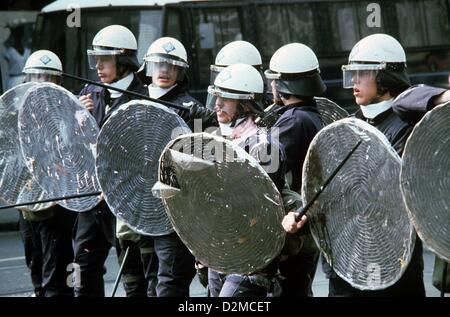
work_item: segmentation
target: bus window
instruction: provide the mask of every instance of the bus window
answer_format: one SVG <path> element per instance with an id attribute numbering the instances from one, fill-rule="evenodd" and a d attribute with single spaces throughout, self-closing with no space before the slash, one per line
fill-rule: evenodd
<path id="1" fill-rule="evenodd" d="M 450 61 L 450 45 L 449 2 L 445 0 L 426 0 L 410 1 L 398 1 L 395 6 L 398 22 L 398 26 L 399 40 L 405 48 L 407 53 L 408 69 L 412 83 L 415 84 L 422 83 L 447 88 L 449 87 Z"/>
<path id="2" fill-rule="evenodd" d="M 150 44 L 156 39 L 161 36 L 162 12 L 160 8 L 155 9 L 129 8 L 116 8 L 88 9 L 82 9 L 81 16 L 81 27 L 75 27 L 71 28 L 66 25 L 67 11 L 62 11 L 54 12 L 47 14 L 41 14 L 38 18 L 36 36 L 33 41 L 33 50 L 42 49 L 48 49 L 56 53 L 62 60 L 65 72 L 86 78 L 97 80 L 97 75 L 95 70 L 90 70 L 88 66 L 86 51 L 91 47 L 92 41 L 96 33 L 101 29 L 112 24 L 119 24 L 127 27 L 132 31 L 136 38 L 138 43 L 138 60 L 141 62 Z M 84 84 L 73 80 L 65 79 L 64 86 L 68 89 L 76 93 L 81 89 Z"/>
<path id="3" fill-rule="evenodd" d="M 333 39 L 333 44 L 335 52 L 345 52 L 350 51 L 355 44 L 362 38 L 373 33 L 386 33 L 385 28 L 385 24 L 383 20 L 383 14 L 381 14 L 380 25 L 380 27 L 369 27 L 367 21 L 368 18 L 371 13 L 366 10 L 371 1 L 360 1 L 356 2 L 340 2 L 336 4 L 329 4 L 328 9 Z M 383 12 L 383 7 L 381 7 L 381 13 Z"/>
<path id="4" fill-rule="evenodd" d="M 165 26 L 164 32 L 164 36 L 172 37 L 177 39 L 182 42 L 183 42 L 182 36 L 180 12 L 177 10 L 170 9 L 166 9 Z"/>
<path id="5" fill-rule="evenodd" d="M 256 14 L 258 35 L 258 43 L 260 52 L 264 61 L 268 61 L 277 49 L 286 44 L 293 42 L 299 42 L 309 46 L 314 50 L 316 49 L 316 40 L 313 21 L 313 13 L 309 4 L 272 4 L 268 5 L 258 5 L 258 14 Z"/>
<path id="6" fill-rule="evenodd" d="M 396 3 L 396 9 L 398 20 L 400 41 L 405 48 L 419 47 L 441 45 L 450 45 L 450 40 L 449 17 L 448 6 L 445 0 L 439 0 L 415 1 L 413 2 L 409 0 Z"/>
<path id="7" fill-rule="evenodd" d="M 215 58 L 220 49 L 227 44 L 233 41 L 243 39 L 240 14 L 237 8 L 230 7 L 222 8 L 200 8 L 193 9 L 192 14 L 195 36 L 192 43 L 195 46 L 197 54 L 197 67 L 199 86 L 205 87 L 209 85 L 210 75 L 210 65 L 214 64 Z M 208 45 L 201 45 L 202 38 L 204 37 L 204 32 L 213 29 L 212 36 L 208 37 L 214 39 L 214 44 L 212 48 Z M 210 40 L 204 43 L 210 44 Z"/>

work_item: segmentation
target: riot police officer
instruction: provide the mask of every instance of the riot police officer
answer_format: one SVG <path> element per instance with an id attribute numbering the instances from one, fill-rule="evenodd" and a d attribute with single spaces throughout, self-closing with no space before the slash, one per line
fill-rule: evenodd
<path id="1" fill-rule="evenodd" d="M 23 209 L 19 221 L 19 226 L 24 246 L 26 263 L 30 270 L 35 296 L 39 297 L 68 296 L 73 296 L 73 291 L 66 282 L 69 272 L 66 271 L 74 256 L 72 245 L 71 233 L 77 214 L 58 205 L 53 205 L 38 211 L 31 211 Z M 30 55 L 26 62 L 23 70 L 26 82 L 50 82 L 60 86 L 61 82 L 62 64 L 57 55 L 47 50 L 39 50 Z"/>
<path id="2" fill-rule="evenodd" d="M 104 264 L 111 247 L 115 245 L 120 259 L 123 255 L 120 248 L 131 246 L 130 255 L 124 270 L 124 287 L 128 296 L 145 296 L 147 288 L 142 267 L 140 261 L 140 255 L 139 248 L 131 241 L 127 245 L 116 243 L 116 220 L 105 201 L 101 201 L 99 205 L 91 210 L 78 215 L 76 228 L 74 234 L 75 263 L 79 264 L 80 270 L 81 282 L 79 286 L 75 286 L 75 296 L 104 296 L 104 286 L 103 275 L 105 271 Z M 87 51 L 90 69 L 95 69 L 101 82 L 110 86 L 145 94 L 146 90 L 139 78 L 134 74 L 139 68 L 139 63 L 137 59 L 137 40 L 131 31 L 122 25 L 111 25 L 104 28 L 97 33 L 92 42 L 92 48 Z M 92 114 L 100 127 L 104 124 L 115 109 L 134 98 L 129 95 L 123 94 L 111 89 L 107 89 L 94 85 L 87 85 L 80 93 L 79 99 Z M 121 241 L 129 241 L 125 239 Z"/>
<path id="3" fill-rule="evenodd" d="M 291 43 L 282 47 L 275 52 L 271 59 L 269 67 L 265 74 L 273 89 L 275 97 L 283 104 L 277 111 L 279 116 L 272 129 L 273 135 L 278 137 L 286 152 L 287 162 L 286 176 L 288 185 L 291 190 L 298 193 L 301 188 L 303 163 L 310 143 L 319 130 L 323 128 L 324 124 L 317 109 L 314 96 L 319 96 L 325 91 L 326 87 L 321 78 L 318 60 L 314 52 L 304 44 L 298 43 Z M 279 269 L 283 279 L 283 296 L 312 296 L 312 282 L 318 262 L 319 252 L 313 241 L 308 226 L 303 226 L 306 220 L 305 218 L 298 224 L 292 221 L 295 213 L 290 212 L 283 221 L 283 226 L 288 233 L 284 253 L 279 265 Z M 295 230 L 289 225 L 295 223 Z"/>

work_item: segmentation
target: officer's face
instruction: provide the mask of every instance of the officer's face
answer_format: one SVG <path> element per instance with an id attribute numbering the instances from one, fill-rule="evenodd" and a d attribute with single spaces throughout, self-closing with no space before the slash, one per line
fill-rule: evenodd
<path id="1" fill-rule="evenodd" d="M 362 72 L 358 72 L 358 75 L 353 77 L 352 81 L 353 85 L 353 94 L 355 98 L 355 102 L 359 105 L 367 105 L 371 103 L 377 96 L 376 73 L 368 71 L 364 73 Z"/>
<path id="2" fill-rule="evenodd" d="M 96 65 L 97 73 L 99 78 L 102 83 L 111 83 L 116 79 L 117 75 L 116 65 L 115 58 L 112 56 L 98 56 L 96 59 Z"/>
<path id="3" fill-rule="evenodd" d="M 230 123 L 236 115 L 238 103 L 239 102 L 238 100 L 219 97 L 217 97 L 214 110 L 216 111 L 218 120 L 221 123 Z"/>
<path id="4" fill-rule="evenodd" d="M 160 63 L 154 63 L 152 77 L 152 83 L 158 87 L 163 88 L 169 88 L 175 85 L 178 75 L 178 67 L 168 63 L 162 62 Z"/>

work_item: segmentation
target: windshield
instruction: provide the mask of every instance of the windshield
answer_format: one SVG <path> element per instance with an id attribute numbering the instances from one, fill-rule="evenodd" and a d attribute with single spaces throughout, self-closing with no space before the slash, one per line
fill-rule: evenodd
<path id="1" fill-rule="evenodd" d="M 130 29 L 136 37 L 138 44 L 138 59 L 141 64 L 143 62 L 143 58 L 149 46 L 153 41 L 161 36 L 162 14 L 161 8 L 153 9 L 131 8 L 119 8 L 115 7 L 114 9 L 107 8 L 97 9 L 85 9 L 81 10 L 80 19 L 80 27 L 68 27 L 66 22 L 69 12 L 59 12 L 39 15 L 37 22 L 36 29 L 33 41 L 33 51 L 40 49 L 49 49 L 58 55 L 62 61 L 64 72 L 93 80 L 98 80 L 95 69 L 90 71 L 86 51 L 91 48 L 92 41 L 96 33 L 103 28 L 109 25 L 118 24 L 122 25 Z M 85 84 L 65 78 L 63 86 L 77 94 Z"/>

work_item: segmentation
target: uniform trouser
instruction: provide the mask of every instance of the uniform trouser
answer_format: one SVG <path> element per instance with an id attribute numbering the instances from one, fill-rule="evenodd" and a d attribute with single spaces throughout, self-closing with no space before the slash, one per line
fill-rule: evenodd
<path id="1" fill-rule="evenodd" d="M 20 215 L 19 222 L 19 228 L 24 246 L 25 260 L 31 276 L 31 280 L 34 288 L 35 295 L 41 297 L 45 295 L 42 286 L 42 251 L 36 235 L 33 231 L 33 227 L 30 221 L 24 219 L 22 215 Z"/>
<path id="2" fill-rule="evenodd" d="M 156 288 L 158 281 L 158 277 L 157 279 L 159 265 L 158 264 L 158 258 L 155 251 L 154 247 L 154 243 L 153 239 L 146 237 L 140 237 L 142 238 L 138 241 L 138 245 L 140 249 L 140 254 L 144 272 L 144 274 L 147 284 L 147 297 L 157 297 Z"/>
<path id="3" fill-rule="evenodd" d="M 157 274 L 156 297 L 188 297 L 190 284 L 195 275 L 195 261 L 193 256 L 182 242 L 176 233 L 172 233 L 167 235 L 162 236 L 142 237 L 146 240 L 151 239 L 153 242 L 154 249 L 157 259 Z M 144 270 L 149 281 L 150 281 L 155 271 L 155 261 L 146 262 L 146 267 Z"/>
<path id="4" fill-rule="evenodd" d="M 129 249 L 126 261 L 123 265 L 122 275 L 122 279 L 125 292 L 127 297 L 147 297 L 147 282 L 144 274 L 143 267 L 143 263 L 141 260 L 141 254 L 140 249 L 137 243 L 129 240 L 119 240 L 119 246 L 121 248 L 117 250 L 119 257 L 119 264 L 122 265 L 127 248 Z"/>
<path id="5" fill-rule="evenodd" d="M 73 241 L 75 256 L 75 262 L 79 269 L 79 278 L 74 288 L 76 297 L 105 297 L 104 280 L 103 275 L 107 272 L 104 265 L 111 247 L 116 244 L 115 233 L 115 216 L 107 209 L 106 204 L 102 203 L 90 211 L 79 213 L 74 231 Z"/>
<path id="6" fill-rule="evenodd" d="M 332 272 L 329 282 L 329 296 L 332 297 L 425 297 L 425 291 L 423 279 L 423 270 L 424 266 L 423 261 L 423 251 L 422 244 L 419 238 L 416 235 L 416 241 L 410 263 L 402 276 L 395 284 L 383 290 L 375 291 L 362 291 L 352 287 L 352 286 L 334 273 Z"/>
<path id="7" fill-rule="evenodd" d="M 318 262 L 320 252 L 316 249 L 303 249 L 297 254 L 292 256 L 288 256 L 287 259 L 280 261 L 279 266 L 279 270 L 280 274 L 283 278 L 282 283 L 282 297 L 313 297 L 312 284 L 315 274 Z"/>
<path id="8" fill-rule="evenodd" d="M 76 214 L 69 211 L 58 209 L 54 216 L 48 219 L 37 221 L 29 221 L 20 216 L 20 230 L 24 243 L 26 263 L 31 273 L 31 278 L 36 294 L 47 297 L 60 296 L 73 296 L 73 291 L 67 283 L 67 279 L 70 273 L 67 271 L 69 264 L 73 262 L 74 254 L 72 247 L 71 233 L 75 220 Z"/>
<path id="9" fill-rule="evenodd" d="M 219 273 L 209 268 L 208 271 L 208 285 L 211 297 L 265 297 L 278 296 L 281 292 L 280 287 L 276 278 L 270 279 L 265 276 L 258 274 L 247 275 L 241 274 L 225 274 Z"/>

